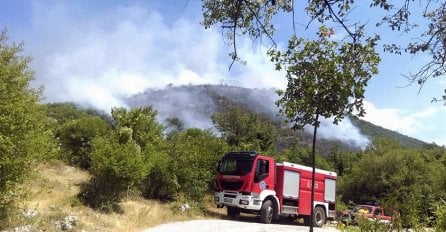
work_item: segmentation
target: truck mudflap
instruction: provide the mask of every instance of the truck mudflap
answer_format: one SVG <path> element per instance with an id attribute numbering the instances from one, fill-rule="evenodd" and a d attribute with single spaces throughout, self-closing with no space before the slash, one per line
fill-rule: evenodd
<path id="1" fill-rule="evenodd" d="M 327 217 L 328 219 L 335 220 L 336 218 L 336 211 L 334 210 L 328 210 Z"/>
<path id="2" fill-rule="evenodd" d="M 218 206 L 230 206 L 248 210 L 260 210 L 262 205 L 262 201 L 260 198 L 252 196 L 253 195 L 245 195 L 239 192 L 219 191 L 221 192 L 215 192 L 214 197 L 214 203 Z"/>

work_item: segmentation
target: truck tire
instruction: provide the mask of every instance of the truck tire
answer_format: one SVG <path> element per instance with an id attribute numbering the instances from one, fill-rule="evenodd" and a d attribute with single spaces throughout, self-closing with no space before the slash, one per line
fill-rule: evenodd
<path id="1" fill-rule="evenodd" d="M 313 225 L 317 227 L 321 227 L 325 224 L 326 220 L 326 214 L 324 208 L 317 206 L 314 211 L 314 216 Z"/>
<path id="2" fill-rule="evenodd" d="M 240 210 L 235 207 L 233 207 L 227 206 L 227 216 L 231 218 L 234 218 L 240 215 Z"/>
<path id="3" fill-rule="evenodd" d="M 268 200 L 264 202 L 261 208 L 260 215 L 261 222 L 266 224 L 270 224 L 272 221 L 274 212 L 273 205 L 271 201 L 272 200 Z"/>

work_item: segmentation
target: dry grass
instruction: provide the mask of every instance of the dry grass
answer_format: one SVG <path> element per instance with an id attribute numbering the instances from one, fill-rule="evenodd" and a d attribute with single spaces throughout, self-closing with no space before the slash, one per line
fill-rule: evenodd
<path id="1" fill-rule="evenodd" d="M 205 218 L 217 218 L 223 215 L 222 209 L 216 209 L 212 202 L 212 196 L 206 197 L 205 203 L 206 209 L 204 213 L 198 210 L 191 210 L 183 213 L 176 209 L 182 203 L 162 203 L 158 201 L 145 200 L 139 197 L 129 197 L 120 204 L 124 213 L 110 213 L 108 214 L 96 211 L 81 204 L 76 196 L 80 190 L 80 184 L 88 181 L 89 177 L 88 172 L 60 163 L 54 164 L 44 164 L 39 167 L 36 177 L 24 186 L 29 192 L 29 200 L 24 204 L 23 209 L 32 209 L 38 212 L 38 215 L 28 220 L 21 215 L 14 223 L 16 226 L 32 224 L 36 229 L 47 231 L 61 231 L 56 226 L 56 222 L 61 220 L 69 215 L 78 217 L 78 223 L 74 226 L 74 231 L 140 231 L 145 228 L 151 227 L 171 221 L 176 221 Z"/>

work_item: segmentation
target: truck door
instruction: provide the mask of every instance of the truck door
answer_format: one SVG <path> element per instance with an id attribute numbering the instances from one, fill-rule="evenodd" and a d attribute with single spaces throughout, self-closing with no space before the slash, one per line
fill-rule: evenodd
<path id="1" fill-rule="evenodd" d="M 257 160 L 254 179 L 254 189 L 259 191 L 260 192 L 264 190 L 274 190 L 274 165 L 272 161 L 267 159 L 263 159 L 261 158 Z"/>

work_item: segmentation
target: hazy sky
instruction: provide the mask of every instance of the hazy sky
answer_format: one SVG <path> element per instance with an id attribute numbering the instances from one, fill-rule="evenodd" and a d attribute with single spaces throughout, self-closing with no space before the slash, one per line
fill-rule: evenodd
<path id="1" fill-rule="evenodd" d="M 275 71 L 265 54 L 266 49 L 253 43 L 249 40 L 238 40 L 239 53 L 248 62 L 245 66 L 237 64 L 229 71 L 230 57 L 227 55 L 230 51 L 219 28 L 205 30 L 199 23 L 201 19 L 201 1 L 196 0 L 108 1 L 75 0 L 70 1 L 56 0 L 38 1 L 24 0 L 18 1 L 0 0 L 0 30 L 6 28 L 12 42 L 25 42 L 25 53 L 33 57 L 32 66 L 36 74 L 36 84 L 42 84 L 45 88 L 45 100 L 49 102 L 70 101 L 93 105 L 108 112 L 112 106 L 123 105 L 121 97 L 139 93 L 147 88 L 162 88 L 169 84 L 180 85 L 188 84 L 223 83 L 252 88 L 285 88 L 286 80 L 283 74 Z M 396 56 L 383 53 L 379 76 L 374 76 L 366 90 L 366 104 L 367 114 L 364 119 L 392 130 L 429 142 L 446 145 L 446 126 L 444 122 L 446 117 L 446 106 L 430 103 L 432 98 L 440 96 L 446 87 L 446 78 L 429 81 L 418 95 L 418 86 L 402 87 L 409 83 L 400 75 L 416 71 L 427 57 Z M 287 41 L 281 41 L 291 33 L 291 20 L 287 17 L 279 17 L 276 21 L 278 28 L 277 42 L 282 46 Z M 397 33 L 392 33 L 383 29 L 376 29 L 386 41 L 391 42 L 405 40 Z M 377 16 L 366 8 L 360 14 L 364 23 L 369 19 Z M 298 25 L 299 32 L 305 33 L 303 27 Z M 337 36 L 342 36 L 342 32 L 338 32 Z"/>

